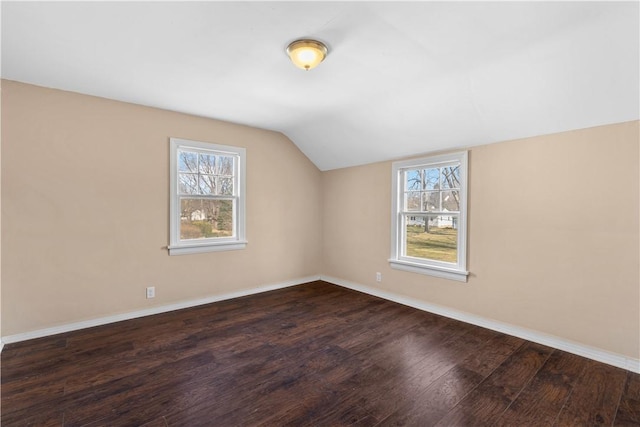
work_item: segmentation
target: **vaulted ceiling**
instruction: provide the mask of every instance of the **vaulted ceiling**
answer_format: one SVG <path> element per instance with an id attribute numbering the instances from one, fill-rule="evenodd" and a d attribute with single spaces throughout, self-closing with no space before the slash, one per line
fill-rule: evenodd
<path id="1" fill-rule="evenodd" d="M 2 78 L 214 118 L 279 131 L 287 135 L 322 171 L 416 154 L 639 119 L 639 87 L 640 31 L 638 2 L 129 2 L 3 2 L 2 7 Z M 317 69 L 306 72 L 292 66 L 284 52 L 289 42 L 302 37 L 315 37 L 329 45 L 329 56 Z"/>

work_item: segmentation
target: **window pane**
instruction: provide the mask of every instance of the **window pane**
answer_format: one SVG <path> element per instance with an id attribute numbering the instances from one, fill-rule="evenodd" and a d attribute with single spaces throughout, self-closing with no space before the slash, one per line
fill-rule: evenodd
<path id="1" fill-rule="evenodd" d="M 423 198 L 423 211 L 440 211 L 440 192 L 436 191 L 432 192 L 425 192 Z"/>
<path id="2" fill-rule="evenodd" d="M 420 190 L 422 186 L 421 174 L 421 170 L 408 170 L 404 172 L 405 178 L 405 190 Z"/>
<path id="3" fill-rule="evenodd" d="M 439 179 L 440 172 L 439 168 L 434 168 L 432 169 L 426 169 L 424 172 L 425 176 L 424 189 L 427 190 L 437 190 L 440 188 Z"/>
<path id="4" fill-rule="evenodd" d="M 459 166 L 453 166 L 449 167 L 445 167 L 441 169 L 442 173 L 442 189 L 455 188 L 460 188 L 460 170 Z"/>
<path id="5" fill-rule="evenodd" d="M 233 200 L 228 200 L 181 199 L 180 239 L 197 239 L 223 237 L 228 237 L 233 235 Z"/>
<path id="6" fill-rule="evenodd" d="M 187 174 L 179 173 L 179 194 L 199 194 L 198 183 L 198 176 L 195 174 Z"/>
<path id="7" fill-rule="evenodd" d="M 408 211 L 421 211 L 421 192 L 410 192 L 405 194 L 405 205 L 404 209 Z"/>
<path id="8" fill-rule="evenodd" d="M 406 245 L 405 252 L 406 256 L 453 263 L 457 263 L 457 228 L 458 216 L 425 216 L 421 217 L 411 216 L 407 216 L 405 220 L 405 227 Z"/>
<path id="9" fill-rule="evenodd" d="M 230 156 L 217 156 L 217 163 L 215 173 L 218 175 L 223 175 L 232 176 L 234 172 L 234 158 Z"/>
<path id="10" fill-rule="evenodd" d="M 199 154 L 199 172 L 205 174 L 214 174 L 216 165 L 216 156 L 212 154 Z"/>
<path id="11" fill-rule="evenodd" d="M 233 179 L 231 178 L 218 178 L 218 185 L 217 187 L 220 195 L 233 195 Z"/>
<path id="12" fill-rule="evenodd" d="M 212 195 L 216 193 L 216 177 L 212 175 L 200 175 L 199 180 L 199 184 L 200 194 Z"/>
<path id="13" fill-rule="evenodd" d="M 454 211 L 458 212 L 460 209 L 460 198 L 458 190 L 448 190 L 442 192 L 442 211 Z"/>
<path id="14" fill-rule="evenodd" d="M 198 169 L 197 164 L 198 157 L 197 153 L 179 150 L 178 153 L 178 166 L 180 172 L 197 172 Z"/>

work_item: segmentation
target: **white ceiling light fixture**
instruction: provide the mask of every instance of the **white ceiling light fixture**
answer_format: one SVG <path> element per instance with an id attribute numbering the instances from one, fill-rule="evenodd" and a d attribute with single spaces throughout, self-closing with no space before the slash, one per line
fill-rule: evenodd
<path id="1" fill-rule="evenodd" d="M 319 65 L 325 58 L 328 52 L 327 46 L 323 43 L 319 41 L 310 39 L 302 39 L 291 42 L 286 50 L 287 53 L 294 65 L 307 71 Z"/>

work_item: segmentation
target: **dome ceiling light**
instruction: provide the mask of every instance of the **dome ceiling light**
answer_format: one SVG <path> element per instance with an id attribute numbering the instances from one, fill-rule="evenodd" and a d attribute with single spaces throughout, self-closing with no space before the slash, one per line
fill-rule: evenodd
<path id="1" fill-rule="evenodd" d="M 322 42 L 310 39 L 301 39 L 291 42 L 286 50 L 287 53 L 294 65 L 307 71 L 319 65 L 325 58 L 328 52 L 327 46 Z"/>

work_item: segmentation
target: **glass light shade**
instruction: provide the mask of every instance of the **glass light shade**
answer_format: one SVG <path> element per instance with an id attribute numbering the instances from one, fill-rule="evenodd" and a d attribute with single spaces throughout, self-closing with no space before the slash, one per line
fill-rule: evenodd
<path id="1" fill-rule="evenodd" d="M 326 45 L 318 41 L 312 40 L 304 39 L 292 42 L 287 48 L 287 53 L 294 65 L 307 71 L 315 67 L 325 59 L 328 51 Z"/>

